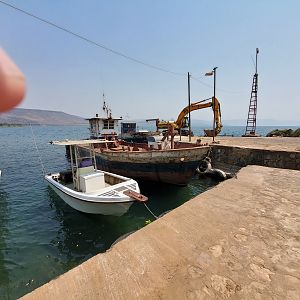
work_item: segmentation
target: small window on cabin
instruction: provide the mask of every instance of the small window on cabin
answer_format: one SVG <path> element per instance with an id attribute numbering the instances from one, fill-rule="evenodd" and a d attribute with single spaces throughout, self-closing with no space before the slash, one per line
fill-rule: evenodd
<path id="1" fill-rule="evenodd" d="M 108 123 L 109 129 L 114 129 L 114 121 L 109 121 Z"/>
<path id="2" fill-rule="evenodd" d="M 103 123 L 103 129 L 108 129 L 109 127 L 109 121 L 108 120 L 104 120 Z"/>

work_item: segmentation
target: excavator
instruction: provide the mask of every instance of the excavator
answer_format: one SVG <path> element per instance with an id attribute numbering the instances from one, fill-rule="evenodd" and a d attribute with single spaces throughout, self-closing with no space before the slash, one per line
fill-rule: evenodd
<path id="1" fill-rule="evenodd" d="M 160 129 L 167 130 L 170 125 L 176 130 L 178 130 L 182 128 L 187 127 L 187 117 L 186 117 L 189 112 L 189 107 L 191 112 L 195 110 L 197 110 L 205 108 L 212 107 L 214 115 L 215 134 L 214 135 L 214 130 L 206 129 L 204 131 L 206 136 L 215 136 L 220 133 L 222 128 L 220 104 L 217 98 L 213 97 L 211 98 L 205 99 L 197 102 L 191 103 L 190 106 L 187 106 L 182 110 L 178 116 L 176 121 L 161 121 L 158 119 L 149 119 L 145 121 L 156 121 L 156 126 L 158 131 Z"/>

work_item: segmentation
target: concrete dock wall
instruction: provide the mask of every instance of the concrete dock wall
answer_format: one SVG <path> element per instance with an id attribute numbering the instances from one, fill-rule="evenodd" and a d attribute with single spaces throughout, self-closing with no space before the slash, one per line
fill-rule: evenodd
<path id="1" fill-rule="evenodd" d="M 220 163 L 242 167 L 249 165 L 257 165 L 278 168 L 300 170 L 300 151 L 283 151 L 263 149 L 258 149 L 242 147 L 233 146 L 213 145 L 211 154 L 212 162 L 217 164 Z"/>
<path id="2" fill-rule="evenodd" d="M 37 289 L 24 297 L 26 299 L 190 299 L 299 299 L 300 291 L 300 242 L 299 238 L 300 226 L 300 171 L 269 168 L 257 166 L 247 166 L 238 172 L 237 177 L 223 182 L 214 188 L 196 197 L 118 243 L 109 251 L 95 256 L 84 263 Z"/>

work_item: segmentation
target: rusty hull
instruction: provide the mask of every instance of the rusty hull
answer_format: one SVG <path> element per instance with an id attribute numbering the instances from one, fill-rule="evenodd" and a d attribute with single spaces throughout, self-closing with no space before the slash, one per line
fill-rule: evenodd
<path id="1" fill-rule="evenodd" d="M 106 171 L 137 179 L 180 185 L 186 185 L 192 177 L 201 160 L 207 155 L 209 148 L 208 146 L 200 146 L 197 147 L 167 150 L 139 151 L 113 151 L 109 149 L 96 151 L 96 156 L 97 168 Z"/>

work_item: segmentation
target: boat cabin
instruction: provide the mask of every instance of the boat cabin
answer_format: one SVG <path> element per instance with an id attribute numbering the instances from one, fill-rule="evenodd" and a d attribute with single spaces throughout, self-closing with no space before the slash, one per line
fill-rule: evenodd
<path id="1" fill-rule="evenodd" d="M 135 122 L 122 122 L 121 125 L 121 138 L 125 136 L 129 136 L 137 132 L 137 123 Z"/>
<path id="2" fill-rule="evenodd" d="M 122 118 L 114 118 L 110 116 L 108 117 L 99 117 L 97 113 L 96 116 L 92 118 L 87 119 L 89 122 L 90 138 L 93 139 L 100 139 L 115 140 L 119 133 L 119 120 L 122 120 Z"/>

